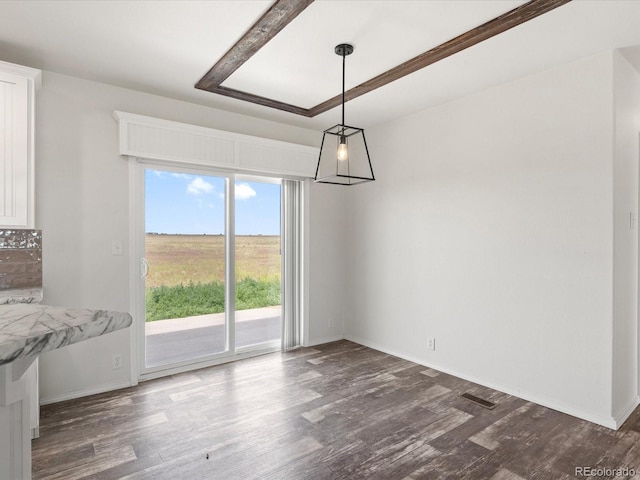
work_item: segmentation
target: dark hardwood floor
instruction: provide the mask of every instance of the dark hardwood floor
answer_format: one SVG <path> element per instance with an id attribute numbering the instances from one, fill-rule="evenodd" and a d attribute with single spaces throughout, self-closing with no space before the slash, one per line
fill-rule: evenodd
<path id="1" fill-rule="evenodd" d="M 238 479 L 291 480 L 354 479 L 491 479 L 495 480 L 597 478 L 634 478 L 622 471 L 598 472 L 594 469 L 634 469 L 640 473 L 640 409 L 616 432 L 347 341 L 342 341 L 283 354 L 277 353 L 142 383 L 136 387 L 42 407 L 41 438 L 33 441 L 33 479 L 150 479 L 157 480 Z M 497 404 L 491 411 L 459 396 L 466 391 Z M 591 475 L 581 475 L 575 467 L 592 468 Z"/>

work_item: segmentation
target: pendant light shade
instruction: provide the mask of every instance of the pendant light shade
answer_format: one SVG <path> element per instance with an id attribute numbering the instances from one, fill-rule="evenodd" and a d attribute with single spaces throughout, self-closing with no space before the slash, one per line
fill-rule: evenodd
<path id="1" fill-rule="evenodd" d="M 345 185 L 352 185 L 375 180 L 364 133 L 364 129 L 345 125 L 344 115 L 345 95 L 345 58 L 353 52 L 353 47 L 348 44 L 341 44 L 335 47 L 335 53 L 343 57 L 342 96 L 342 122 L 324 131 L 315 178 L 315 182 Z"/>
<path id="2" fill-rule="evenodd" d="M 315 182 L 351 185 L 374 180 L 373 172 L 368 152 L 363 129 L 338 124 L 324 131 L 318 164 L 315 177 Z"/>

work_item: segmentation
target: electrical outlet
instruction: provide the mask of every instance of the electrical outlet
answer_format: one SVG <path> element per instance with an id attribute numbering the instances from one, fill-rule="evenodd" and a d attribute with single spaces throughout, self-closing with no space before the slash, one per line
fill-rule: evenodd
<path id="1" fill-rule="evenodd" d="M 123 364 L 122 358 L 122 354 L 114 354 L 112 357 L 112 368 L 113 370 L 122 368 L 122 362 Z"/>
<path id="2" fill-rule="evenodd" d="M 427 349 L 433 351 L 435 351 L 435 343 L 436 339 L 433 337 L 427 337 Z"/>

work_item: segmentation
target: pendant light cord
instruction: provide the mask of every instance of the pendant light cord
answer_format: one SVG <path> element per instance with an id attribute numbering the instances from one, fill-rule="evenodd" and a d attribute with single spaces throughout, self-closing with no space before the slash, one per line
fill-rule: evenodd
<path id="1" fill-rule="evenodd" d="M 345 117 L 345 75 L 346 57 L 346 53 L 344 49 L 343 48 L 342 56 L 343 60 L 342 77 L 342 119 L 343 131 L 344 133 Z"/>

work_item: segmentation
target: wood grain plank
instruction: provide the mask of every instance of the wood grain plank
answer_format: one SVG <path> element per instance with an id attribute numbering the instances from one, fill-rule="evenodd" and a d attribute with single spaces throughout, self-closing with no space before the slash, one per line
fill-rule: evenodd
<path id="1" fill-rule="evenodd" d="M 378 480 L 437 478 L 513 480 L 572 479 L 576 465 L 640 468 L 640 410 L 636 411 L 618 433 L 446 374 L 424 375 L 425 368 L 344 340 L 294 352 L 271 354 L 143 383 L 139 386 L 42 407 L 42 437 L 33 441 L 33 479 L 90 478 L 95 480 L 136 479 L 251 479 Z M 495 410 L 487 410 L 460 399 L 459 394 L 468 390 L 496 402 Z"/>
<path id="2" fill-rule="evenodd" d="M 217 87 L 275 36 L 313 2 L 313 0 L 277 0 L 268 10 L 234 45 L 196 84 L 197 89 L 210 90 Z"/>
<path id="3" fill-rule="evenodd" d="M 206 89 L 209 92 L 252 103 L 307 117 L 311 117 L 314 116 L 309 109 L 290 104 L 266 97 L 238 90 L 223 86 L 217 86 Z"/>

